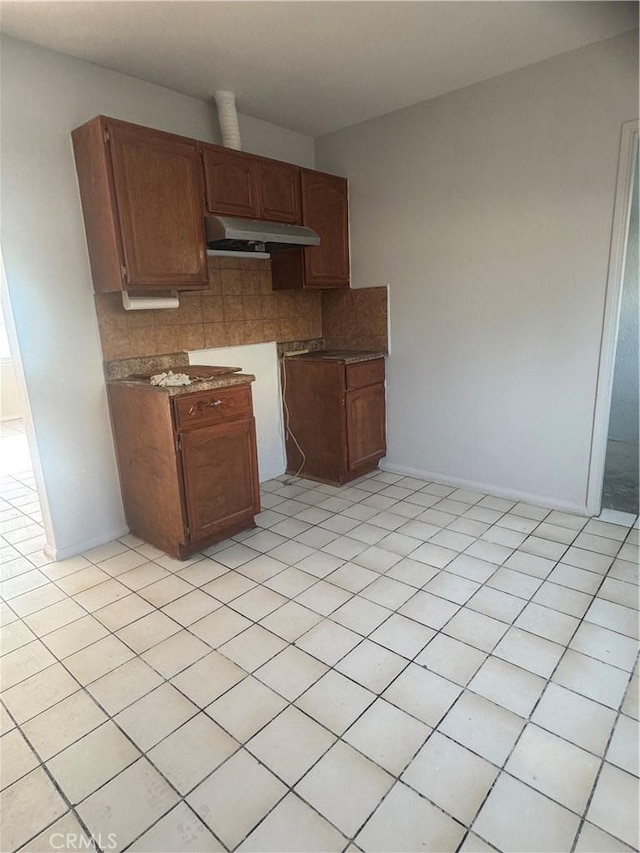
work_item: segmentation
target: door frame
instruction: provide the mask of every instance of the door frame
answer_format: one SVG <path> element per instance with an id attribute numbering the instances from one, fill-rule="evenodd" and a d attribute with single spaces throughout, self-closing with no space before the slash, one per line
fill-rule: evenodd
<path id="1" fill-rule="evenodd" d="M 588 515 L 599 515 L 601 511 L 602 495 L 615 363 L 628 235 L 640 126 L 638 119 L 622 123 L 610 250 L 598 372 L 593 418 L 591 448 L 587 486 L 586 507 Z"/>

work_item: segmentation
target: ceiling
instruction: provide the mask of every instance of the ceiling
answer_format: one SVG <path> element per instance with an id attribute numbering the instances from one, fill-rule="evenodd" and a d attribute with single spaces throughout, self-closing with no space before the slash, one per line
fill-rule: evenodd
<path id="1" fill-rule="evenodd" d="M 615 35 L 638 26 L 637 2 L 513 2 L 506 0 L 483 2 L 392 2 L 365 0 L 331 2 L 200 0 L 167 0 L 107 1 L 3 0 L 0 4 L 0 29 L 8 34 L 96 64 L 203 99 L 209 99 L 217 88 L 235 90 L 239 111 L 299 131 L 318 136 Z"/>

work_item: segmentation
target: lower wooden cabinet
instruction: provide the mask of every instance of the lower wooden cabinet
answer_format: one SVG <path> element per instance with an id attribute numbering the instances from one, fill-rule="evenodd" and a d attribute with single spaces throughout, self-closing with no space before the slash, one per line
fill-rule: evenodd
<path id="1" fill-rule="evenodd" d="M 113 381 L 108 387 L 109 399 L 126 520 L 132 533 L 172 555 L 182 558 L 252 526 L 255 514 L 260 511 L 256 442 L 250 384 L 243 384 L 201 392 L 184 392 L 172 395 L 144 384 Z"/>
<path id="2" fill-rule="evenodd" d="M 286 438 L 287 470 L 292 473 L 299 471 L 303 476 L 340 486 L 376 468 L 379 460 L 386 454 L 384 362 L 383 358 L 354 363 L 347 363 L 318 353 L 285 359 L 282 366 L 285 403 L 288 411 L 289 432 Z"/>

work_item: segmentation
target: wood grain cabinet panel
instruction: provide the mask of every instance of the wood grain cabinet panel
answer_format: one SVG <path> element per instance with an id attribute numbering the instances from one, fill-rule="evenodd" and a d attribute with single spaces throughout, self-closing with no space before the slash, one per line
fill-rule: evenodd
<path id="1" fill-rule="evenodd" d="M 385 443 L 385 393 L 383 384 L 377 384 L 346 392 L 346 424 L 348 467 L 349 471 L 355 471 L 371 463 L 376 463 L 384 455 Z"/>
<path id="2" fill-rule="evenodd" d="M 255 433 L 254 418 L 237 423 L 232 422 L 185 432 L 181 439 L 181 448 L 187 516 L 191 539 L 200 540 L 253 519 L 254 514 L 258 511 L 257 474 L 255 463 Z"/>
<path id="3" fill-rule="evenodd" d="M 140 385 L 112 382 L 107 385 L 125 515 L 131 532 L 170 554 L 182 559 L 254 525 L 254 517 L 260 510 L 256 439 L 250 386 L 243 385 L 207 392 L 188 392 L 173 396 Z M 217 417 L 223 406 L 202 405 L 221 398 L 225 400 L 224 413 Z M 215 413 L 218 420 L 213 423 L 209 413 Z"/>
<path id="4" fill-rule="evenodd" d="M 274 290 L 320 288 L 348 288 L 350 283 L 348 190 L 347 179 L 311 170 L 302 169 L 300 173 L 302 224 L 313 228 L 320 237 L 320 245 L 302 249 L 277 253 L 272 258 L 272 278 Z"/>
<path id="5" fill-rule="evenodd" d="M 279 221 L 297 225 L 301 222 L 300 171 L 297 167 L 284 163 L 267 160 L 256 160 L 256 175 L 258 188 L 259 210 L 259 216 L 266 220 Z"/>
<path id="6" fill-rule="evenodd" d="M 285 393 L 290 431 L 286 441 L 287 469 L 291 474 L 300 470 L 302 476 L 337 485 L 341 485 L 375 469 L 379 460 L 386 454 L 384 359 L 353 365 L 337 362 L 306 360 L 302 358 L 291 358 L 284 361 L 282 370 L 286 372 Z M 348 379 L 350 370 L 369 365 L 368 372 L 359 374 L 360 387 L 349 390 Z M 371 384 L 362 385 L 367 375 Z"/>
<path id="7" fill-rule="evenodd" d="M 249 218 L 259 217 L 259 205 L 256 159 L 246 154 L 218 146 L 208 145 L 201 145 L 205 184 L 207 209 L 210 213 Z"/>
<path id="8" fill-rule="evenodd" d="M 99 116 L 72 133 L 91 266 L 95 291 L 152 289 L 156 290 L 197 289 L 208 284 L 204 225 L 202 210 L 202 177 L 197 143 L 185 138 Z"/>

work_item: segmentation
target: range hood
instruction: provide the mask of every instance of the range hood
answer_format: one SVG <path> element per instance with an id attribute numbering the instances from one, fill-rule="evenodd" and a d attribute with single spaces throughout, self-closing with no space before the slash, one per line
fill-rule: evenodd
<path id="1" fill-rule="evenodd" d="M 253 256 L 263 257 L 277 251 L 319 245 L 320 239 L 317 233 L 309 227 L 266 221 L 224 216 L 210 216 L 205 218 L 206 237 L 209 255 L 230 252 L 249 253 Z"/>

